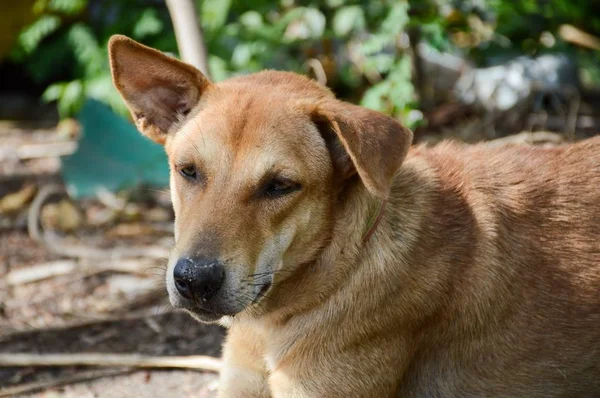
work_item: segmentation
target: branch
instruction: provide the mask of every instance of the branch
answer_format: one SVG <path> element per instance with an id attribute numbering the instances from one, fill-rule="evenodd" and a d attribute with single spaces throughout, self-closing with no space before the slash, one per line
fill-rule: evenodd
<path id="1" fill-rule="evenodd" d="M 172 21 L 179 50 L 182 60 L 196 67 L 206 76 L 210 78 L 209 69 L 208 71 L 207 51 L 198 15 L 193 0 L 166 0 L 167 5 Z"/>
<path id="2" fill-rule="evenodd" d="M 93 353 L 59 354 L 39 354 L 17 353 L 0 353 L 0 366 L 13 366 L 18 367 L 41 366 L 90 366 L 113 367 L 152 368 L 168 368 L 195 369 L 214 372 L 219 372 L 221 368 L 221 360 L 210 356 L 145 356 L 134 354 L 115 354 Z"/>

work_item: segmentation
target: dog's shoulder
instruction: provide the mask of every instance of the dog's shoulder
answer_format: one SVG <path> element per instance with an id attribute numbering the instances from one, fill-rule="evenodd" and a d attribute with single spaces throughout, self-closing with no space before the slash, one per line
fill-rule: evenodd
<path id="1" fill-rule="evenodd" d="M 410 153 L 405 170 L 398 180 L 400 186 L 409 184 L 429 187 L 427 200 L 447 209 L 447 220 L 454 220 L 457 214 L 472 214 L 478 226 L 495 234 L 509 229 L 514 237 L 518 229 L 526 240 L 530 234 L 538 235 L 538 228 L 544 228 L 548 242 L 560 242 L 564 231 L 569 229 L 573 242 L 585 242 L 598 235 L 600 220 L 600 136 L 577 143 L 548 148 L 519 145 L 493 146 L 484 144 L 466 145 L 453 142 L 443 142 L 431 148 L 416 146 Z M 400 188 L 393 192 L 403 192 Z"/>

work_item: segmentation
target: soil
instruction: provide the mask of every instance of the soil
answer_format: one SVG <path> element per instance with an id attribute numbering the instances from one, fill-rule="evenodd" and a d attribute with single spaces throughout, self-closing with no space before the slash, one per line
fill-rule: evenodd
<path id="1" fill-rule="evenodd" d="M 72 202 L 82 214 L 83 221 L 74 231 L 48 230 L 54 227 L 41 219 L 42 229 L 52 237 L 70 245 L 86 246 L 106 251 L 106 259 L 74 258 L 55 253 L 50 246 L 31 239 L 27 231 L 26 222 L 32 198 L 27 199 L 21 206 L 8 212 L 0 210 L 0 353 L 57 354 L 84 353 L 131 354 L 162 356 L 207 355 L 219 358 L 224 330 L 217 326 L 199 324 L 186 314 L 173 311 L 167 301 L 164 286 L 165 257 L 125 259 L 144 264 L 141 271 L 133 272 L 96 268 L 100 262 L 109 263 L 117 247 L 156 247 L 168 250 L 172 244 L 172 214 L 167 192 L 144 192 L 126 194 L 127 209 L 118 212 L 98 200 Z M 211 397 L 215 395 L 217 374 L 194 370 L 174 370 L 166 369 L 134 370 L 72 366 L 68 367 L 0 367 L 0 396 L 59 397 Z M 0 201 L 8 195 L 16 193 L 33 184 L 38 192 L 44 185 L 61 183 L 59 158 L 21 160 L 11 157 L 19 146 L 65 141 L 64 132 L 45 126 L 0 122 Z M 58 261 L 75 263 L 77 268 L 73 272 L 21 283 L 9 283 L 9 276 L 38 267 L 44 267 Z M 93 377 L 74 383 L 60 381 L 70 378 L 80 378 L 91 373 Z M 53 387 L 32 388 L 50 382 L 60 383 Z M 108 222 L 101 220 L 106 214 Z"/>
<path id="2" fill-rule="evenodd" d="M 77 318 L 60 311 L 51 311 L 60 302 L 75 302 L 83 300 L 92 303 L 101 304 L 108 297 L 89 295 L 91 286 L 102 286 L 103 276 L 88 279 L 84 278 L 75 283 L 64 283 L 63 278 L 52 278 L 25 286 L 0 289 L 0 353 L 124 353 L 154 355 L 206 355 L 219 357 L 224 330 L 218 326 L 198 324 L 185 314 L 171 311 L 167 304 L 155 303 L 135 313 L 135 318 L 127 318 L 131 314 L 119 313 L 123 318 L 104 322 L 93 319 Z M 142 370 L 135 372 L 53 388 L 21 396 L 44 397 L 147 397 L 183 396 L 208 397 L 214 396 L 217 375 L 189 370 Z M 14 270 L 58 258 L 30 239 L 23 230 L 0 234 L 0 262 L 4 271 L 0 272 L 0 280 L 6 275 L 6 269 Z M 0 395 L 5 388 L 68 377 L 90 370 L 82 367 L 60 368 L 28 368 L 0 368 Z"/>

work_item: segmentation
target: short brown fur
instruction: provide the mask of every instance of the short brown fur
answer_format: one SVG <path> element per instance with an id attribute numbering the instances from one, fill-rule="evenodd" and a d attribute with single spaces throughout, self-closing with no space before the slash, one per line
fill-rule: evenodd
<path id="1" fill-rule="evenodd" d="M 508 146 L 500 148 L 443 143 L 434 148 L 414 147 L 407 153 L 412 134 L 384 115 L 335 100 L 328 90 L 305 78 L 289 73 L 270 71 L 213 84 L 191 67 L 118 35 L 109 44 L 114 80 L 144 135 L 165 144 L 172 170 L 171 186 L 176 218 L 176 246 L 168 270 L 181 253 L 211 253 L 227 263 L 227 282 L 212 317 L 183 302 L 166 278 L 172 303 L 202 320 L 220 322 L 229 327 L 220 386 L 221 397 L 600 397 L 600 137 L 554 149 Z M 262 199 L 258 187 L 274 173 L 299 181 L 302 189 L 281 199 Z M 197 182 L 184 181 L 177 171 L 189 163 L 202 173 Z M 388 199 L 379 223 L 367 242 L 363 238 L 383 199 Z M 272 286 L 262 296 L 255 285 Z"/>

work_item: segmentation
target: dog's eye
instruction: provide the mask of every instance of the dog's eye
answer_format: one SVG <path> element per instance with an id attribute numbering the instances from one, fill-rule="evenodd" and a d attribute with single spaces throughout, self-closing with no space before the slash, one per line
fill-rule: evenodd
<path id="1" fill-rule="evenodd" d="M 286 179 L 279 178 L 275 178 L 268 182 L 264 188 L 264 192 L 266 196 L 274 198 L 283 196 L 299 190 L 302 187 L 298 184 L 290 180 Z"/>
<path id="2" fill-rule="evenodd" d="M 190 179 L 196 179 L 197 177 L 197 172 L 195 167 L 193 166 L 187 166 L 180 168 L 179 173 L 184 177 Z"/>

